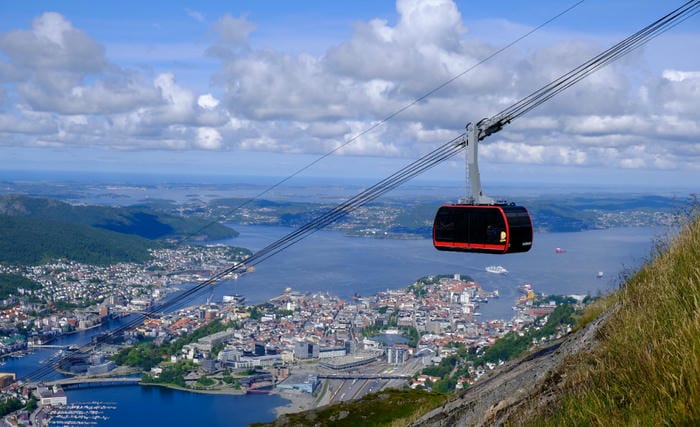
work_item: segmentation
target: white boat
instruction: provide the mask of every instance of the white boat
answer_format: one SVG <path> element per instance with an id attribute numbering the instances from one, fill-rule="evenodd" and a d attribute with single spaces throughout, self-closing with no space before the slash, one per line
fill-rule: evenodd
<path id="1" fill-rule="evenodd" d="M 602 278 L 604 274 L 603 271 L 599 271 L 596 276 L 598 278 Z"/>
<path id="2" fill-rule="evenodd" d="M 490 273 L 497 274 L 504 274 L 508 273 L 508 270 L 504 268 L 505 267 L 499 265 L 497 266 L 492 265 L 485 268 L 486 271 Z"/>

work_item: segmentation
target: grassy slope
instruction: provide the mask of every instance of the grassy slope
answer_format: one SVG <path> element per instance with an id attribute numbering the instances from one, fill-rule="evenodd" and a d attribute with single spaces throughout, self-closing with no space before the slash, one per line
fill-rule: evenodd
<path id="1" fill-rule="evenodd" d="M 365 395 L 360 400 L 345 402 L 299 413 L 283 415 L 274 422 L 267 424 L 254 424 L 254 426 L 331 426 L 340 427 L 405 426 L 416 420 L 419 416 L 440 405 L 444 402 L 447 396 L 443 394 L 426 392 L 419 390 L 406 389 L 400 390 L 393 389 Z"/>
<path id="2" fill-rule="evenodd" d="M 574 356 L 554 375 L 561 380 L 555 389 L 557 397 L 554 403 L 540 409 L 537 418 L 528 421 L 535 425 L 700 425 L 700 219 L 686 226 L 667 248 L 629 280 L 626 286 L 608 299 L 612 309 L 607 323 L 600 331 L 600 345 L 590 352 Z M 516 414 L 510 419 L 513 423 L 522 424 L 521 414 Z"/>

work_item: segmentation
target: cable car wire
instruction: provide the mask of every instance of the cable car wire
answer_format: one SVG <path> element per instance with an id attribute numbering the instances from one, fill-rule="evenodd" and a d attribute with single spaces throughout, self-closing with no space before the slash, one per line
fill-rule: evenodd
<path id="1" fill-rule="evenodd" d="M 237 263 L 214 274 L 208 279 L 150 309 L 146 314 L 140 314 L 130 321 L 96 341 L 99 342 L 115 336 L 142 322 L 145 318 L 167 310 L 174 309 L 190 301 L 232 273 L 245 273 L 247 267 L 257 265 L 360 207 L 457 154 L 465 147 L 464 134 L 461 134 L 408 165 L 376 184 L 253 254 L 242 263 Z M 516 119 L 606 65 L 644 44 L 673 27 L 695 15 L 700 11 L 700 0 L 692 0 L 590 60 L 493 116 L 490 120 L 498 125 L 502 126 Z M 42 379 L 53 371 L 53 366 L 45 366 L 29 374 L 29 379 Z M 80 349 L 87 349 L 92 345 L 87 343 Z"/>
<path id="2" fill-rule="evenodd" d="M 536 107 L 604 66 L 646 43 L 679 23 L 679 21 L 687 19 L 697 13 L 700 6 L 700 0 L 692 0 L 617 44 L 561 77 L 494 116 L 491 120 L 503 120 L 508 123 Z M 435 150 L 342 204 L 257 252 L 245 261 L 247 265 L 255 265 L 331 223 L 355 209 L 409 180 L 418 174 L 455 155 L 464 148 L 463 134 Z M 235 265 L 215 276 L 214 282 L 239 268 Z M 209 285 L 212 281 L 204 281 L 203 286 Z"/>
<path id="3" fill-rule="evenodd" d="M 353 136 L 343 143 L 305 165 L 289 175 L 242 202 L 230 210 L 229 214 L 235 212 L 256 200 L 295 177 L 299 175 L 318 163 L 372 131 L 382 126 L 394 118 L 415 105 L 428 98 L 485 63 L 497 56 L 544 27 L 572 10 L 582 4 L 586 0 L 580 0 L 543 22 L 537 26 L 532 28 L 507 44 L 491 53 L 463 71 L 457 74 L 405 105 L 394 111 L 370 126 Z M 212 221 L 189 235 L 191 236 L 199 234 L 207 228 L 215 224 L 220 221 Z"/>
<path id="4" fill-rule="evenodd" d="M 644 45 L 653 39 L 700 12 L 700 3 L 696 0 L 690 0 L 683 5 L 606 50 L 555 80 L 493 116 L 490 120 L 502 126 L 530 111 L 578 82 L 599 69 L 611 63 L 630 52 Z"/>

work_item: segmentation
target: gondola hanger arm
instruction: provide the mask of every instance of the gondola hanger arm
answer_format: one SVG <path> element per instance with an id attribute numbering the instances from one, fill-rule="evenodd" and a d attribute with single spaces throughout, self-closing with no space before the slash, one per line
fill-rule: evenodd
<path id="1" fill-rule="evenodd" d="M 486 118 L 481 120 L 475 125 L 471 122 L 467 124 L 466 131 L 464 138 L 466 163 L 468 182 L 468 193 L 467 198 L 460 202 L 465 204 L 482 205 L 492 205 L 498 203 L 494 199 L 484 194 L 482 189 L 478 164 L 478 142 L 488 136 L 501 130 L 503 126 L 509 122 L 502 119 L 492 119 Z"/>

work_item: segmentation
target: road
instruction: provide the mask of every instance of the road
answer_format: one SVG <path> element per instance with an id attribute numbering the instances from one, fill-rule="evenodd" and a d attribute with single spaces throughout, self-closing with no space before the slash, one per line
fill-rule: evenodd
<path id="1" fill-rule="evenodd" d="M 327 379 L 329 394 L 328 403 L 335 403 L 362 398 L 364 395 L 376 392 L 386 388 L 399 388 L 405 386 L 407 379 L 355 378 L 357 379 Z M 424 368 L 422 359 L 411 359 L 406 364 L 398 366 L 391 366 L 381 362 L 376 362 L 358 369 L 350 371 L 332 372 L 326 373 L 330 376 L 335 375 L 360 376 L 371 377 L 376 375 L 385 376 L 405 376 L 409 377 Z"/>

